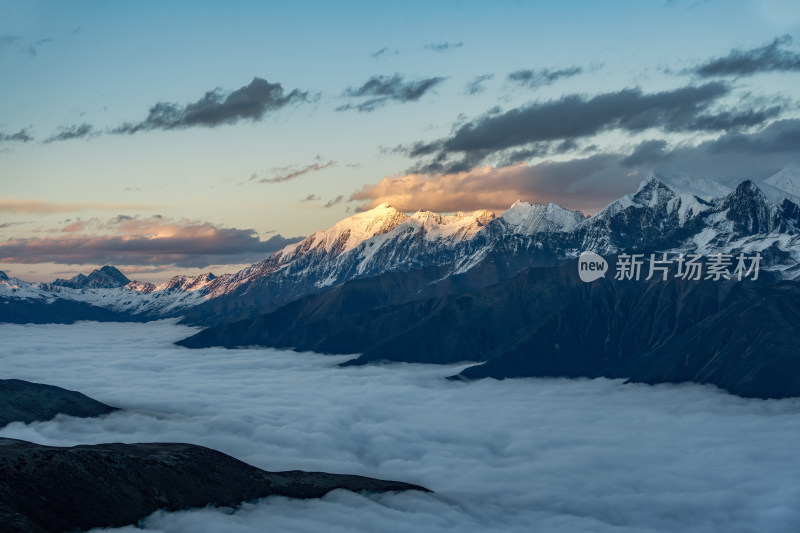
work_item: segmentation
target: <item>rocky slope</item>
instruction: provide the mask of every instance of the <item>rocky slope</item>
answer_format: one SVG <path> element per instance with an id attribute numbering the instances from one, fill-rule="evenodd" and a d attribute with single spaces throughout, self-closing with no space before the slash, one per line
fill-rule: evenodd
<path id="1" fill-rule="evenodd" d="M 335 489 L 378 492 L 427 489 L 406 483 L 355 476 L 299 471 L 269 472 L 256 468 L 215 450 L 188 444 L 165 443 L 123 444 L 118 443 L 66 448 L 43 446 L 19 440 L 0 438 L 0 522 L 7 533 L 28 533 L 85 530 L 97 527 L 117 527 L 133 524 L 160 508 L 171 511 L 208 506 L 235 506 L 243 502 L 274 495 L 298 498 L 318 498 Z"/>
<path id="2" fill-rule="evenodd" d="M 78 417 L 93 417 L 112 412 L 116 409 L 86 396 L 79 392 L 67 390 L 56 386 L 34 383 L 16 379 L 5 379 L 0 381 L 0 427 L 16 421 L 27 423 L 38 421 L 48 420 L 60 414 Z"/>
<path id="3" fill-rule="evenodd" d="M 431 363 L 450 363 L 468 360 L 487 362 L 463 371 L 463 378 L 540 376 L 624 378 L 651 383 L 685 381 L 714 384 L 741 396 L 774 397 L 800 396 L 800 336 L 800 282 L 776 282 L 770 275 L 762 272 L 758 281 L 696 281 L 655 278 L 651 281 L 615 280 L 610 276 L 588 284 L 579 280 L 575 261 L 560 267 L 526 269 L 512 279 L 475 291 L 460 292 L 402 303 L 382 302 L 387 279 L 378 284 L 378 279 L 349 282 L 336 291 L 305 297 L 276 311 L 257 318 L 208 329 L 178 343 L 186 347 L 260 345 L 332 353 L 362 353 L 348 364 L 361 364 L 383 360 Z"/>

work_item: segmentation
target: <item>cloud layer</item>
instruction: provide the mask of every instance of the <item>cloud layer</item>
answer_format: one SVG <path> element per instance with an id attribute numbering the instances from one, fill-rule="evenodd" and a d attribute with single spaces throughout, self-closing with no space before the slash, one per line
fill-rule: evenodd
<path id="1" fill-rule="evenodd" d="M 102 264 L 152 266 L 171 265 L 188 268 L 204 268 L 211 265 L 249 263 L 262 260 L 275 251 L 300 239 L 274 235 L 263 241 L 254 230 L 218 227 L 206 222 L 167 219 L 158 215 L 144 219 L 121 215 L 109 221 L 94 219 L 71 222 L 60 229 L 66 236 L 39 238 L 15 238 L 0 242 L 0 262 L 23 264 L 48 263 L 90 265 Z"/>
<path id="2" fill-rule="evenodd" d="M 296 166 L 291 166 L 274 169 L 269 177 L 262 177 L 260 173 L 253 173 L 250 178 L 250 181 L 256 180 L 260 183 L 278 183 L 292 180 L 307 174 L 318 172 L 335 165 L 337 163 L 332 160 L 322 163 L 319 157 L 317 162 L 300 167 Z"/>
<path id="3" fill-rule="evenodd" d="M 538 70 L 528 69 L 519 70 L 511 73 L 507 76 L 508 80 L 529 88 L 535 88 L 552 84 L 559 79 L 572 77 L 584 72 L 581 67 L 576 66 L 563 69 L 551 69 L 547 68 Z"/>
<path id="4" fill-rule="evenodd" d="M 788 34 L 777 38 L 763 46 L 748 50 L 734 49 L 727 56 L 713 59 L 695 68 L 692 72 L 702 77 L 735 76 L 747 76 L 765 72 L 800 72 L 800 54 L 782 48 L 792 44 L 792 38 Z"/>
<path id="5" fill-rule="evenodd" d="M 306 101 L 309 93 L 294 89 L 286 95 L 281 83 L 272 83 L 256 76 L 250 84 L 226 94 L 219 89 L 209 91 L 198 101 L 186 105 L 164 102 L 160 102 L 151 107 L 147 118 L 137 123 L 126 123 L 111 132 L 132 134 L 140 131 L 180 129 L 192 127 L 214 127 L 225 124 L 233 124 L 246 119 L 259 122 L 267 112 L 278 110 L 290 104 Z"/>
<path id="6" fill-rule="evenodd" d="M 0 325 L 0 334 L 6 341 L 0 360 L 6 376 L 54 384 L 78 391 L 127 410 L 96 419 L 61 417 L 49 422 L 8 425 L 0 435 L 52 445 L 107 442 L 173 441 L 206 445 L 268 470 L 298 469 L 350 473 L 419 483 L 437 491 L 433 494 L 392 494 L 373 496 L 336 492 L 321 500 L 264 499 L 233 512 L 210 509 L 171 514 L 157 513 L 145 521 L 144 530 L 168 532 L 254 531 L 424 531 L 428 532 L 543 531 L 631 532 L 794 531 L 800 520 L 797 504 L 800 458 L 791 444 L 800 439 L 800 406 L 796 400 L 768 401 L 739 399 L 708 387 L 625 385 L 619 381 L 523 379 L 461 383 L 442 379 L 463 366 L 391 365 L 337 369 L 335 364 L 347 359 L 264 349 L 188 351 L 169 344 L 194 330 L 163 322 L 146 324 Z"/>
<path id="7" fill-rule="evenodd" d="M 434 77 L 411 81 L 405 80 L 399 73 L 392 76 L 373 76 L 358 88 L 349 88 L 343 93 L 347 97 L 362 100 L 358 104 L 344 104 L 336 109 L 340 111 L 355 109 L 362 112 L 370 112 L 391 101 L 397 101 L 403 103 L 418 101 L 423 95 L 444 81 L 444 77 Z"/>
<path id="8" fill-rule="evenodd" d="M 447 173 L 467 171 L 494 159 L 502 165 L 515 163 L 536 155 L 542 156 L 554 151 L 553 141 L 567 141 L 573 144 L 576 140 L 613 130 L 634 134 L 650 129 L 658 129 L 665 133 L 719 132 L 761 125 L 778 116 L 781 111 L 780 105 L 757 108 L 718 108 L 719 100 L 730 93 L 729 86 L 721 82 L 711 82 L 697 86 L 691 86 L 655 93 L 645 93 L 639 89 L 628 89 L 596 95 L 590 98 L 580 95 L 566 95 L 556 100 L 532 103 L 503 112 L 492 110 L 484 115 L 454 128 L 454 132 L 448 137 L 430 142 L 418 142 L 397 148 L 413 158 L 428 158 L 428 162 L 420 162 L 412 169 L 424 173 Z"/>
<path id="9" fill-rule="evenodd" d="M 673 145 L 662 139 L 647 139 L 633 146 L 626 152 L 604 152 L 595 150 L 591 155 L 573 155 L 570 159 L 550 160 L 534 164 L 524 162 L 500 166 L 465 166 L 466 170 L 445 172 L 411 172 L 405 175 L 385 177 L 376 184 L 366 185 L 352 194 L 348 200 L 358 202 L 357 210 L 369 209 L 387 201 L 398 209 L 413 211 L 422 208 L 437 211 L 470 210 L 484 208 L 503 211 L 517 198 L 533 201 L 553 201 L 570 208 L 592 213 L 625 194 L 630 193 L 649 171 L 686 173 L 695 176 L 710 176 L 733 187 L 744 179 L 762 180 L 789 165 L 800 163 L 800 118 L 774 121 L 764 128 L 747 133 L 737 132 L 723 133 L 716 138 L 696 145 L 680 144 Z"/>

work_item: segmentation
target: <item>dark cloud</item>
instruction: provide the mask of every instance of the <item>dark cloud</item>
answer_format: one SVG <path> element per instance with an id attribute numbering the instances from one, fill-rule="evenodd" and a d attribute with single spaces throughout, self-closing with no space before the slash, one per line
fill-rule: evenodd
<path id="1" fill-rule="evenodd" d="M 752 134 L 732 133 L 723 136 L 715 140 L 700 145 L 714 153 L 729 153 L 766 154 L 786 152 L 800 154 L 800 119 L 787 119 L 774 122 L 760 132 Z"/>
<path id="2" fill-rule="evenodd" d="M 666 132 L 714 132 L 759 126 L 778 116 L 782 108 L 777 105 L 759 109 L 738 108 L 721 109 L 718 104 L 719 100 L 730 93 L 729 85 L 721 82 L 712 82 L 697 86 L 691 86 L 655 93 L 643 93 L 639 88 L 601 94 L 590 98 L 580 95 L 567 95 L 557 100 L 530 104 L 500 113 L 493 110 L 476 119 L 457 126 L 449 137 L 429 142 L 416 142 L 396 148 L 414 158 L 431 158 L 415 165 L 409 172 L 433 173 L 462 172 L 489 161 L 495 163 L 509 159 L 508 151 L 525 150 L 541 154 L 541 148 L 555 141 L 573 141 L 611 130 L 619 130 L 629 133 L 639 133 L 652 128 Z M 520 160 L 520 157 L 512 157 L 510 161 Z"/>
<path id="3" fill-rule="evenodd" d="M 659 161 L 663 160 L 671 154 L 666 153 L 667 142 L 663 140 L 648 140 L 639 144 L 630 155 L 621 160 L 621 164 L 626 167 L 631 167 L 651 165 Z"/>
<path id="4" fill-rule="evenodd" d="M 349 200 L 359 202 L 357 210 L 369 209 L 387 201 L 400 210 L 415 211 L 421 207 L 441 211 L 460 211 L 484 208 L 502 210 L 517 198 L 546 202 L 551 201 L 589 213 L 599 210 L 613 200 L 632 191 L 648 172 L 675 173 L 712 178 L 731 187 L 745 179 L 762 180 L 787 166 L 800 163 L 800 118 L 775 121 L 759 130 L 751 132 L 726 132 L 714 139 L 695 145 L 682 144 L 672 147 L 663 139 L 650 139 L 640 143 L 628 152 L 602 152 L 561 161 L 551 160 L 536 164 L 518 163 L 533 154 L 522 149 L 506 153 L 509 159 L 501 162 L 506 166 L 463 166 L 459 172 L 417 173 L 388 177 L 375 184 L 367 185 L 351 195 Z M 581 147 L 548 144 L 540 148 L 546 152 L 563 150 L 573 152 Z"/>
<path id="5" fill-rule="evenodd" d="M 0 142 L 14 141 L 19 142 L 29 142 L 35 139 L 29 134 L 28 128 L 24 128 L 13 134 L 7 134 L 0 132 Z"/>
<path id="6" fill-rule="evenodd" d="M 271 177 L 259 178 L 259 174 L 255 173 L 251 176 L 250 181 L 256 180 L 260 183 L 278 183 L 288 181 L 299 177 L 306 174 L 320 171 L 330 167 L 336 165 L 336 161 L 330 160 L 324 163 L 317 162 L 299 168 L 294 166 L 288 167 L 284 167 L 277 169 L 277 173 Z"/>
<path id="7" fill-rule="evenodd" d="M 44 143 L 49 143 L 74 139 L 87 138 L 98 134 L 91 125 L 87 123 L 85 123 L 78 125 L 74 125 L 70 127 L 62 129 L 59 133 L 55 134 L 44 141 Z"/>
<path id="8" fill-rule="evenodd" d="M 466 85 L 466 93 L 471 95 L 479 93 L 484 91 L 483 83 L 495 77 L 493 74 L 484 74 L 477 76 Z"/>
<path id="9" fill-rule="evenodd" d="M 646 141 L 635 148 L 632 154 L 621 160 L 621 165 L 628 169 L 637 168 L 643 172 L 651 170 L 667 173 L 677 172 L 695 176 L 706 176 L 731 186 L 735 185 L 743 179 L 760 180 L 768 177 L 786 166 L 800 163 L 800 119 L 789 119 L 777 121 L 758 131 L 748 133 L 734 132 L 726 133 L 715 139 L 695 145 L 680 145 L 668 150 L 666 144 L 656 140 Z"/>
<path id="10" fill-rule="evenodd" d="M 437 52 L 443 52 L 454 49 L 460 48 L 463 46 L 463 42 L 457 42 L 453 43 L 445 42 L 439 43 L 432 43 L 425 45 L 426 49 Z"/>
<path id="11" fill-rule="evenodd" d="M 784 35 L 763 46 L 748 50 L 734 49 L 726 57 L 716 58 L 690 71 L 702 77 L 733 76 L 746 76 L 764 72 L 781 71 L 800 71 L 800 54 L 781 48 L 792 44 L 792 39 L 790 35 Z"/>
<path id="12" fill-rule="evenodd" d="M 559 79 L 572 77 L 584 72 L 581 67 L 574 66 L 568 68 L 556 70 L 547 68 L 547 69 L 532 70 L 528 69 L 524 70 L 520 70 L 510 73 L 507 77 L 508 80 L 529 88 L 535 88 L 552 84 Z"/>
<path id="13" fill-rule="evenodd" d="M 372 56 L 370 57 L 376 58 L 376 59 L 385 54 L 389 51 L 389 47 L 384 47 L 370 55 Z"/>
<path id="14" fill-rule="evenodd" d="M 139 131 L 180 129 L 192 127 L 213 127 L 225 124 L 234 124 L 238 121 L 248 119 L 254 121 L 261 120 L 265 113 L 280 109 L 292 103 L 308 101 L 308 93 L 295 89 L 285 95 L 281 83 L 271 83 L 261 78 L 255 77 L 251 83 L 225 95 L 219 88 L 208 92 L 200 100 L 183 106 L 172 103 L 160 102 L 151 107 L 147 118 L 139 123 L 126 123 L 111 132 L 132 134 Z"/>
<path id="15" fill-rule="evenodd" d="M 38 238 L 10 239 L 0 243 L 0 262 L 29 264 L 38 263 L 82 264 L 149 265 L 173 265 L 179 267 L 203 268 L 210 265 L 249 263 L 261 260 L 290 243 L 298 242 L 302 238 L 285 238 L 279 234 L 262 241 L 252 229 L 220 228 L 207 223 L 170 225 L 170 231 L 163 236 L 146 234 L 106 235 L 76 235 L 60 238 Z M 149 222 L 127 219 L 119 222 L 125 224 Z"/>
<path id="16" fill-rule="evenodd" d="M 411 81 L 407 81 L 398 74 L 391 76 L 374 76 L 358 88 L 349 88 L 343 93 L 347 97 L 365 100 L 357 104 L 346 104 L 337 108 L 338 112 L 353 109 L 363 112 L 370 112 L 392 100 L 404 103 L 417 101 L 426 93 L 444 81 L 444 77 L 435 77 Z"/>
<path id="17" fill-rule="evenodd" d="M 304 198 L 299 201 L 302 202 L 308 202 L 317 201 L 321 199 L 321 197 L 313 193 L 308 195 Z"/>
<path id="18" fill-rule="evenodd" d="M 323 207 L 328 208 L 332 207 L 341 203 L 345 200 L 344 199 L 343 195 L 339 195 L 334 199 L 332 199 L 327 202 L 326 203 Z"/>

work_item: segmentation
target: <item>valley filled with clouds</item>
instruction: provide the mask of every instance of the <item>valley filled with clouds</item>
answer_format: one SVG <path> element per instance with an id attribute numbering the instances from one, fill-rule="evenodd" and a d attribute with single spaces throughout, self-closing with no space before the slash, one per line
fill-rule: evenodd
<path id="1" fill-rule="evenodd" d="M 800 400 L 746 400 L 706 386 L 623 384 L 621 380 L 514 379 L 455 382 L 444 379 L 468 365 L 421 365 L 399 364 L 338 368 L 348 357 L 258 349 L 183 349 L 172 343 L 198 330 L 166 321 L 142 324 L 81 322 L 71 325 L 0 325 L 5 345 L 0 358 L 6 377 L 47 383 L 79 391 L 122 410 L 100 418 L 85 419 L 60 416 L 49 422 L 13 423 L 0 430 L 0 436 L 59 446 L 108 442 L 186 442 L 214 448 L 260 468 L 276 471 L 297 469 L 357 474 L 416 483 L 434 490 L 434 495 L 414 492 L 368 495 L 337 491 L 318 501 L 270 497 L 234 510 L 210 509 L 155 514 L 143 521 L 145 531 L 350 531 L 603 531 L 793 531 L 800 518 L 797 506 L 800 459 L 790 444 L 800 439 Z"/>

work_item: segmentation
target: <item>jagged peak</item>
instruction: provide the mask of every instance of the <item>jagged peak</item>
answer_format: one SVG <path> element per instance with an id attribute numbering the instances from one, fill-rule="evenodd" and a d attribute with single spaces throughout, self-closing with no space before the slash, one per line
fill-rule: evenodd
<path id="1" fill-rule="evenodd" d="M 106 265 L 98 269 L 93 270 L 88 276 L 80 273 L 68 280 L 59 278 L 52 282 L 53 285 L 71 288 L 115 288 L 124 286 L 132 282 L 124 274 L 115 267 L 110 265 Z"/>
<path id="2" fill-rule="evenodd" d="M 4 281 L 9 279 L 8 275 L 5 272 L 1 271 L 0 272 L 0 281 Z"/>

